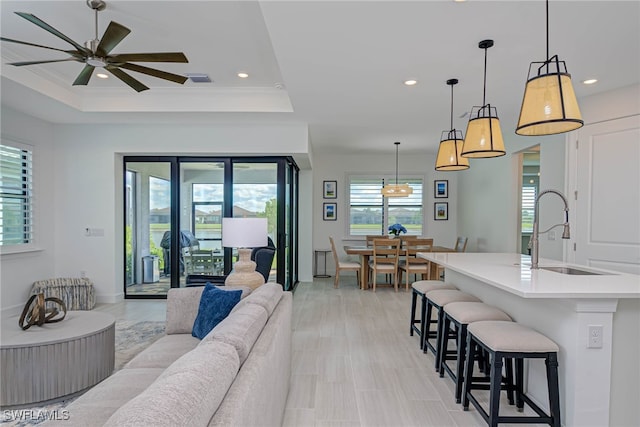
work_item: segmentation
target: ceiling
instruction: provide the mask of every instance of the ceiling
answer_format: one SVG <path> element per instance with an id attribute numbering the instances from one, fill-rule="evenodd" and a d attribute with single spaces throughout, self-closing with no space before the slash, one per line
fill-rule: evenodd
<path id="1" fill-rule="evenodd" d="M 441 132 L 450 128 L 450 89 L 445 80 L 457 77 L 454 95 L 454 127 L 465 131 L 466 113 L 475 105 L 482 105 L 484 53 L 477 45 L 483 39 L 495 39 L 495 46 L 488 50 L 487 101 L 497 107 L 505 138 L 524 138 L 513 134 L 530 61 L 545 61 L 545 4 L 543 0 L 527 1 L 297 1 L 107 1 L 107 9 L 99 13 L 99 36 L 112 20 L 133 30 L 111 53 L 183 51 L 189 60 L 188 64 L 143 64 L 175 74 L 206 73 L 214 82 L 177 84 L 135 73 L 131 73 L 151 89 L 138 94 L 113 77 L 104 80 L 93 77 L 88 86 L 71 86 L 83 66 L 75 61 L 23 67 L 9 66 L 6 62 L 62 58 L 59 52 L 5 42 L 1 43 L 2 104 L 54 123 L 307 123 L 314 152 L 355 153 L 361 151 L 394 153 L 393 141 L 402 141 L 401 152 L 436 152 Z M 640 1 L 550 1 L 550 51 L 565 60 L 579 98 L 640 82 Z M 80 44 L 94 36 L 94 13 L 82 0 L 66 1 L 0 1 L 1 36 L 68 50 L 70 45 L 13 13 L 17 11 L 32 13 Z M 580 82 L 588 78 L 598 78 L 598 84 L 587 86 Z M 419 84 L 409 87 L 402 82 L 414 78 Z M 250 75 L 245 80 L 236 76 L 242 70 Z"/>

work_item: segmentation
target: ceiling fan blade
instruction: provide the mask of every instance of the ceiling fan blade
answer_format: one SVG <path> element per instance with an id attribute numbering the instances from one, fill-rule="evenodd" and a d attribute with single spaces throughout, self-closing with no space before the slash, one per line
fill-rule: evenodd
<path id="1" fill-rule="evenodd" d="M 119 65 L 119 67 L 138 72 L 162 79 L 169 80 L 180 84 L 184 84 L 188 78 L 184 76 L 171 73 L 155 69 L 133 64 L 127 63 Z"/>
<path id="2" fill-rule="evenodd" d="M 58 51 L 67 53 L 71 55 L 81 55 L 81 52 L 80 52 L 76 50 L 65 50 L 52 47 L 46 46 L 41 45 L 28 42 L 11 39 L 3 37 L 0 37 L 0 40 L 9 42 L 21 44 L 30 46 L 42 48 Z"/>
<path id="3" fill-rule="evenodd" d="M 95 68 L 95 67 L 87 64 L 80 73 L 77 77 L 73 83 L 74 87 L 76 85 L 87 85 L 90 79 Z"/>
<path id="4" fill-rule="evenodd" d="M 87 48 L 79 44 L 68 37 L 59 31 L 32 14 L 21 12 L 14 12 L 18 15 L 47 31 L 65 41 L 75 47 L 78 51 L 83 52 L 87 54 L 91 53 Z"/>
<path id="5" fill-rule="evenodd" d="M 149 89 L 149 88 L 128 74 L 118 68 L 114 66 L 106 66 L 105 68 L 110 72 L 116 77 L 125 83 L 138 92 L 141 92 Z"/>
<path id="6" fill-rule="evenodd" d="M 39 64 L 52 63 L 59 62 L 74 61 L 78 61 L 78 59 L 72 57 L 72 58 L 61 59 L 53 60 L 29 61 L 22 62 L 8 63 L 8 65 L 19 66 L 35 65 Z"/>
<path id="7" fill-rule="evenodd" d="M 165 52 L 163 53 L 132 53 L 115 55 L 109 57 L 112 62 L 164 62 L 187 63 L 189 62 L 183 52 Z"/>
<path id="8" fill-rule="evenodd" d="M 96 50 L 96 54 L 101 57 L 108 55 L 110 51 L 128 35 L 131 31 L 131 30 L 118 23 L 111 21 L 103 35 L 100 41 Z"/>

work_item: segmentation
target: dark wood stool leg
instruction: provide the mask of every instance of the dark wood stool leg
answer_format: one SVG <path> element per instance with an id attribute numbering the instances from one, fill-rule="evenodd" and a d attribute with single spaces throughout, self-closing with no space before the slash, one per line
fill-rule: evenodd
<path id="1" fill-rule="evenodd" d="M 470 393 L 473 374 L 473 368 L 475 356 L 475 348 L 476 346 L 472 339 L 472 335 L 467 335 L 466 345 L 467 353 L 467 357 L 465 363 L 464 377 L 463 398 L 463 410 L 467 411 L 469 407 L 469 399 L 468 394 Z"/>
<path id="2" fill-rule="evenodd" d="M 448 333 L 443 328 L 443 308 L 438 306 L 437 310 L 438 310 L 436 330 L 435 355 L 434 353 L 435 364 L 434 362 L 435 371 L 438 372 L 440 367 L 440 357 L 442 353 L 441 349 L 443 336 L 445 340 Z"/>
<path id="3" fill-rule="evenodd" d="M 523 412 L 524 408 L 524 401 L 522 397 L 523 393 L 524 364 L 524 361 L 521 357 L 516 360 L 516 376 L 515 380 L 516 392 L 516 406 L 519 412 Z"/>
<path id="4" fill-rule="evenodd" d="M 448 349 L 449 334 L 448 333 L 449 329 L 451 326 L 451 321 L 449 317 L 443 314 L 442 325 L 443 332 L 440 337 L 440 344 L 439 346 L 440 350 L 438 354 L 439 362 L 439 366 L 438 370 L 440 378 L 444 377 L 444 365 L 446 362 L 446 356 Z"/>
<path id="5" fill-rule="evenodd" d="M 558 374 L 558 368 L 557 353 L 549 353 L 545 361 L 547 372 L 547 377 L 550 411 L 550 415 L 552 418 L 552 427 L 560 427 L 560 408 L 559 397 Z"/>
<path id="6" fill-rule="evenodd" d="M 505 387 L 507 392 L 508 402 L 510 405 L 514 405 L 514 390 L 515 388 L 514 383 L 513 362 L 513 358 L 505 358 Z"/>
<path id="7" fill-rule="evenodd" d="M 427 310 L 426 297 L 423 293 L 421 296 L 421 322 L 420 329 L 421 333 L 420 338 L 421 338 L 420 347 L 423 351 L 424 350 L 424 346 L 425 332 L 427 322 L 426 318 Z"/>
<path id="8" fill-rule="evenodd" d="M 492 354 L 493 360 L 491 361 L 490 380 L 489 412 L 489 419 L 488 423 L 490 427 L 497 427 L 498 425 L 499 406 L 502 380 L 502 376 L 503 358 L 501 353 L 496 352 Z"/>
<path id="9" fill-rule="evenodd" d="M 456 403 L 461 403 L 461 397 L 463 385 L 464 375 L 464 366 L 466 350 L 467 332 L 467 324 L 461 324 L 458 328 L 458 342 L 456 366 L 456 386 L 455 393 Z M 473 365 L 473 359 L 472 362 Z"/>
<path id="10" fill-rule="evenodd" d="M 424 325 L 422 340 L 423 346 L 422 348 L 425 354 L 428 350 L 428 339 L 431 331 L 430 327 L 432 322 L 431 320 L 432 312 L 432 305 L 427 302 L 426 296 L 424 296 L 425 302 L 423 307 L 424 317 Z"/>
<path id="11" fill-rule="evenodd" d="M 416 322 L 415 314 L 416 314 L 417 293 L 414 289 L 413 289 L 412 294 L 411 312 L 410 329 L 410 336 L 414 336 L 414 325 Z"/>

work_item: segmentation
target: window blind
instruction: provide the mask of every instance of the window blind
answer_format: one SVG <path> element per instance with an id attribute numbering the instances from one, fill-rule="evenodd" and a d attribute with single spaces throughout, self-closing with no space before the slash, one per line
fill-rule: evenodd
<path id="1" fill-rule="evenodd" d="M 0 149 L 0 245 L 5 246 L 31 243 L 33 239 L 33 199 L 32 176 L 32 151 L 29 149 L 1 144 Z"/>

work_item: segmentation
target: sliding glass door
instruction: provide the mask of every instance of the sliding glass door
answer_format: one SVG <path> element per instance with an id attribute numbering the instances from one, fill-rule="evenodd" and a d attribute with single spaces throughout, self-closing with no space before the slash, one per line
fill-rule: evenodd
<path id="1" fill-rule="evenodd" d="M 292 289 L 297 282 L 297 190 L 298 168 L 290 158 L 257 157 L 228 158 L 198 157 L 125 157 L 125 164 L 125 297 L 130 298 L 164 298 L 170 287 L 181 287 L 200 284 L 207 280 L 223 283 L 225 276 L 231 271 L 235 258 L 232 248 L 222 248 L 222 217 L 266 217 L 268 221 L 268 236 L 276 250 L 268 281 L 280 282 L 285 289 Z"/>

